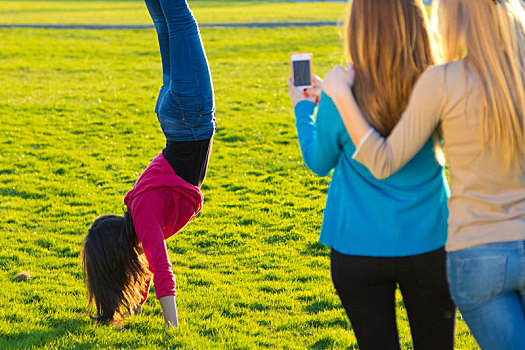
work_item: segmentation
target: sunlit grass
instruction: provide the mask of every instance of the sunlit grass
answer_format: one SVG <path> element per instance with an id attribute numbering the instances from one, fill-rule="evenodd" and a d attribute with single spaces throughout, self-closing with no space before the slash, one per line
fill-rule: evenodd
<path id="1" fill-rule="evenodd" d="M 203 188 L 205 203 L 202 212 L 183 231 L 166 241 L 177 280 L 181 328 L 171 332 L 164 329 L 160 307 L 152 291 L 141 315 L 128 320 L 121 329 L 96 326 L 88 317 L 79 259 L 80 244 L 88 226 L 98 214 L 122 213 L 122 200 L 147 164 L 162 148 L 165 141 L 152 111 L 161 79 L 158 50 L 154 30 L 113 31 L 0 29 L 0 229 L 0 348 L 135 348 L 248 349 L 260 347 L 301 349 L 357 348 L 353 333 L 330 281 L 328 249 L 317 243 L 329 178 L 316 178 L 305 168 L 300 154 L 285 80 L 289 72 L 288 53 L 301 50 L 314 52 L 314 70 L 321 76 L 334 64 L 342 63 L 340 29 L 333 27 L 283 29 L 201 29 L 215 82 L 218 128 L 208 175 Z M 409 326 L 398 294 L 398 320 L 402 349 L 411 349 Z M 457 328 L 457 348 L 474 349 L 476 344 L 461 320 Z M 30 271 L 30 281 L 13 281 L 19 271 Z"/>
<path id="2" fill-rule="evenodd" d="M 26 23 L 53 24 L 152 24 L 143 1 L 8 1 L 2 0 L 0 4 L 0 24 Z M 206 1 L 197 0 L 188 2 L 200 23 L 255 22 L 304 21 L 337 21 L 342 20 L 346 2 L 311 2 L 307 3 L 285 2 L 237 1 Z"/>

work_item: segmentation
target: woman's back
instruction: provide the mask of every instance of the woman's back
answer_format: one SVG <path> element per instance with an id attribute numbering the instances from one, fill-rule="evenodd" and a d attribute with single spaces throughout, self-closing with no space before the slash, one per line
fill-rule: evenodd
<path id="1" fill-rule="evenodd" d="M 378 180 L 361 164 L 351 158 L 356 148 L 350 139 L 336 107 L 328 96 L 322 94 L 315 122 L 311 116 L 314 112 L 315 105 L 311 102 L 300 102 L 295 109 L 299 139 L 305 161 L 309 168 L 319 175 L 324 176 L 334 169 L 327 198 L 320 238 L 320 242 L 344 254 L 385 257 L 402 256 L 425 253 L 444 246 L 446 239 L 448 210 L 446 204 L 448 197 L 448 187 L 441 167 L 435 159 L 432 141 L 428 141 L 421 151 L 404 167 L 397 173 L 385 180 Z"/>

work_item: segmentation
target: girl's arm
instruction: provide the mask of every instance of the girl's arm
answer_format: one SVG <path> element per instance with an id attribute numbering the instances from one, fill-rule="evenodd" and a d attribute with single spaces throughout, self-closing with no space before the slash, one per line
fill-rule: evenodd
<path id="1" fill-rule="evenodd" d="M 438 125 L 444 109 L 443 105 L 445 100 L 446 90 L 443 66 L 429 68 L 422 74 L 415 85 L 407 107 L 400 120 L 387 138 L 383 137 L 369 125 L 360 110 L 351 91 L 354 79 L 354 73 L 350 64 L 348 71 L 341 67 L 336 67 L 329 72 L 325 78 L 323 86 L 324 91 L 332 98 L 338 109 L 349 134 L 357 148 L 353 158 L 367 167 L 376 178 L 381 179 L 388 177 L 397 171 L 409 161 L 421 148 L 428 140 Z"/>
<path id="2" fill-rule="evenodd" d="M 150 270 L 153 274 L 153 282 L 155 289 L 155 293 L 161 305 L 167 326 L 173 325 L 174 326 L 178 325 L 177 315 L 175 302 L 176 286 L 171 264 L 164 239 L 163 228 L 163 223 L 166 216 L 164 210 L 166 207 L 162 204 L 168 200 L 167 195 L 172 196 L 161 190 L 151 190 L 140 195 L 134 199 L 131 205 L 131 212 L 139 214 L 133 217 L 136 232 L 138 237 L 142 243 L 142 247 L 148 261 Z"/>

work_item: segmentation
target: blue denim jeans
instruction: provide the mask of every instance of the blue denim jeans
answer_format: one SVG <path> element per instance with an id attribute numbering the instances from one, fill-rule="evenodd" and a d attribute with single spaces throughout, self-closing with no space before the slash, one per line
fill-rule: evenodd
<path id="1" fill-rule="evenodd" d="M 479 245 L 471 248 L 453 252 L 447 253 L 447 269 L 450 289 L 454 301 L 482 350 L 525 350 L 525 241 L 514 241 Z"/>
<path id="2" fill-rule="evenodd" d="M 162 129 L 167 139 L 174 141 L 192 141 L 208 139 L 212 137 L 216 129 L 214 95 L 210 71 L 197 23 L 185 0 L 145 0 L 149 12 L 153 20 L 157 32 L 162 62 L 163 82 L 157 101 L 155 110 Z"/>

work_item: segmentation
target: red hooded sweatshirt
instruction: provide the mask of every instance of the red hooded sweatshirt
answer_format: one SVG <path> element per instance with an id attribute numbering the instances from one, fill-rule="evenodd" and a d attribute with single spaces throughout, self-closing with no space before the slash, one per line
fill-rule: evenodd
<path id="1" fill-rule="evenodd" d="M 175 234 L 187 224 L 202 208 L 203 197 L 199 188 L 185 181 L 177 175 L 160 152 L 141 175 L 132 189 L 124 198 L 124 202 L 132 216 L 137 236 L 142 243 L 143 249 L 149 264 L 149 269 L 152 273 L 155 292 L 158 299 L 165 296 L 176 295 L 175 279 L 172 271 L 172 267 L 166 247 L 165 240 Z M 145 290 L 143 303 L 146 299 L 149 287 L 149 283 Z"/>

